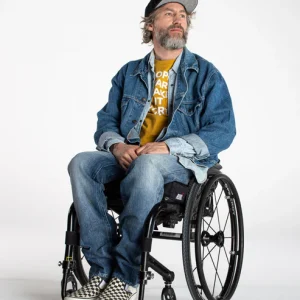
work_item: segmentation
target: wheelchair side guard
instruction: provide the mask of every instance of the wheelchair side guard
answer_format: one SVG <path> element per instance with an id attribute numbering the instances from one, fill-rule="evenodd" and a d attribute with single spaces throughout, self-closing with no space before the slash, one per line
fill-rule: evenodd
<path id="1" fill-rule="evenodd" d="M 174 181 L 169 183 L 164 186 L 164 195 L 159 209 L 159 213 L 156 218 L 156 225 L 163 224 L 163 227 L 170 228 L 174 228 L 176 224 L 182 220 L 184 215 L 184 209 L 187 198 L 190 190 L 195 181 L 194 178 L 186 185 L 179 182 Z"/>
<path id="2" fill-rule="evenodd" d="M 189 191 L 190 187 L 187 185 L 175 181 L 169 183 L 164 186 L 164 192 L 163 201 L 174 203 L 183 204 L 185 203 L 186 197 Z"/>

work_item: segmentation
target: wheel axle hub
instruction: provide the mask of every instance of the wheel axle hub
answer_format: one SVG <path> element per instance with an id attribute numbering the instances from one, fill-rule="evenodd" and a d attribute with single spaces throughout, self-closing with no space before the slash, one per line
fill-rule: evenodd
<path id="1" fill-rule="evenodd" d="M 207 231 L 203 231 L 201 235 L 201 242 L 203 246 L 207 246 L 211 243 L 213 243 L 217 245 L 219 247 L 223 247 L 224 243 L 224 235 L 223 231 L 220 231 L 214 235 L 210 235 Z"/>

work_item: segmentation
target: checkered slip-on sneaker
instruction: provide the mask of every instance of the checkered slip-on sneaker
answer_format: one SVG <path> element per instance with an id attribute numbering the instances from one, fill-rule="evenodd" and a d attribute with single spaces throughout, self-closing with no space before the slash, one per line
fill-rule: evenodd
<path id="1" fill-rule="evenodd" d="M 119 279 L 115 277 L 113 277 L 104 291 L 100 296 L 99 299 L 102 300 L 134 300 L 136 296 L 137 292 L 137 289 L 128 285 Z"/>
<path id="2" fill-rule="evenodd" d="M 64 300 L 73 300 L 80 299 L 78 300 L 91 299 L 97 299 L 98 297 L 103 291 L 107 285 L 107 284 L 102 278 L 98 276 L 94 276 L 89 282 L 80 288 L 80 289 L 65 297 Z"/>

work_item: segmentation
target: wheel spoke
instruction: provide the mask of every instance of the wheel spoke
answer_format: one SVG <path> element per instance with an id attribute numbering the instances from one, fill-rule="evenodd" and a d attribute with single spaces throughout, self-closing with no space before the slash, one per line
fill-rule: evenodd
<path id="1" fill-rule="evenodd" d="M 221 231 L 221 226 L 220 224 L 219 211 L 216 203 L 217 218 L 218 217 L 219 230 Z M 214 190 L 214 195 L 215 197 L 213 197 L 215 200 L 216 202 L 216 199 L 215 192 Z"/>
<path id="2" fill-rule="evenodd" d="M 209 255 L 210 255 L 210 254 L 216 246 L 215 244 L 214 246 L 202 260 L 202 262 L 203 262 L 205 258 Z M 207 248 L 209 251 L 208 245 Z M 203 248 L 204 250 L 204 247 Z M 203 252 L 204 254 L 204 251 Z"/>
<path id="3" fill-rule="evenodd" d="M 217 233 L 210 225 L 206 220 L 205 221 L 203 217 L 203 221 L 207 224 L 208 224 L 207 232 L 210 227 L 215 234 Z"/>
<path id="4" fill-rule="evenodd" d="M 229 211 L 228 213 L 224 227 L 223 232 L 225 232 L 225 231 L 229 217 Z"/>
<path id="5" fill-rule="evenodd" d="M 216 202 L 216 206 L 213 212 L 213 217 L 211 219 L 207 229 L 208 231 L 208 227 L 209 228 L 213 218 L 216 210 L 218 206 L 220 199 L 223 193 L 223 188 L 222 191 L 219 197 L 218 202 Z"/>
<path id="6" fill-rule="evenodd" d="M 219 261 L 221 248 L 219 248 L 219 251 L 217 263 L 216 272 L 214 281 L 213 294 L 211 295 L 214 295 L 215 288 L 216 278 L 218 268 L 219 264 Z"/>
<path id="7" fill-rule="evenodd" d="M 212 257 L 210 253 L 209 254 L 213 264 L 216 271 L 216 273 L 220 282 L 220 283 L 223 289 L 223 286 L 219 275 L 217 271 L 217 269 L 214 262 Z"/>
<path id="8" fill-rule="evenodd" d="M 201 285 L 196 285 L 197 288 L 200 289 L 200 294 L 202 297 L 203 291 L 203 289 Z"/>
<path id="9" fill-rule="evenodd" d="M 225 247 L 223 247 L 224 251 L 225 254 L 228 262 L 228 264 L 230 264 L 229 259 L 226 252 Z"/>

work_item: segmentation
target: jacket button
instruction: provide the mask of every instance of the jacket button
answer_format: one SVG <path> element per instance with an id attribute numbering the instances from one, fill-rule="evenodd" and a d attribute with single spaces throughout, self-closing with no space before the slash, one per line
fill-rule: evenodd
<path id="1" fill-rule="evenodd" d="M 135 124 L 137 123 L 137 120 L 132 120 L 132 123 Z"/>

